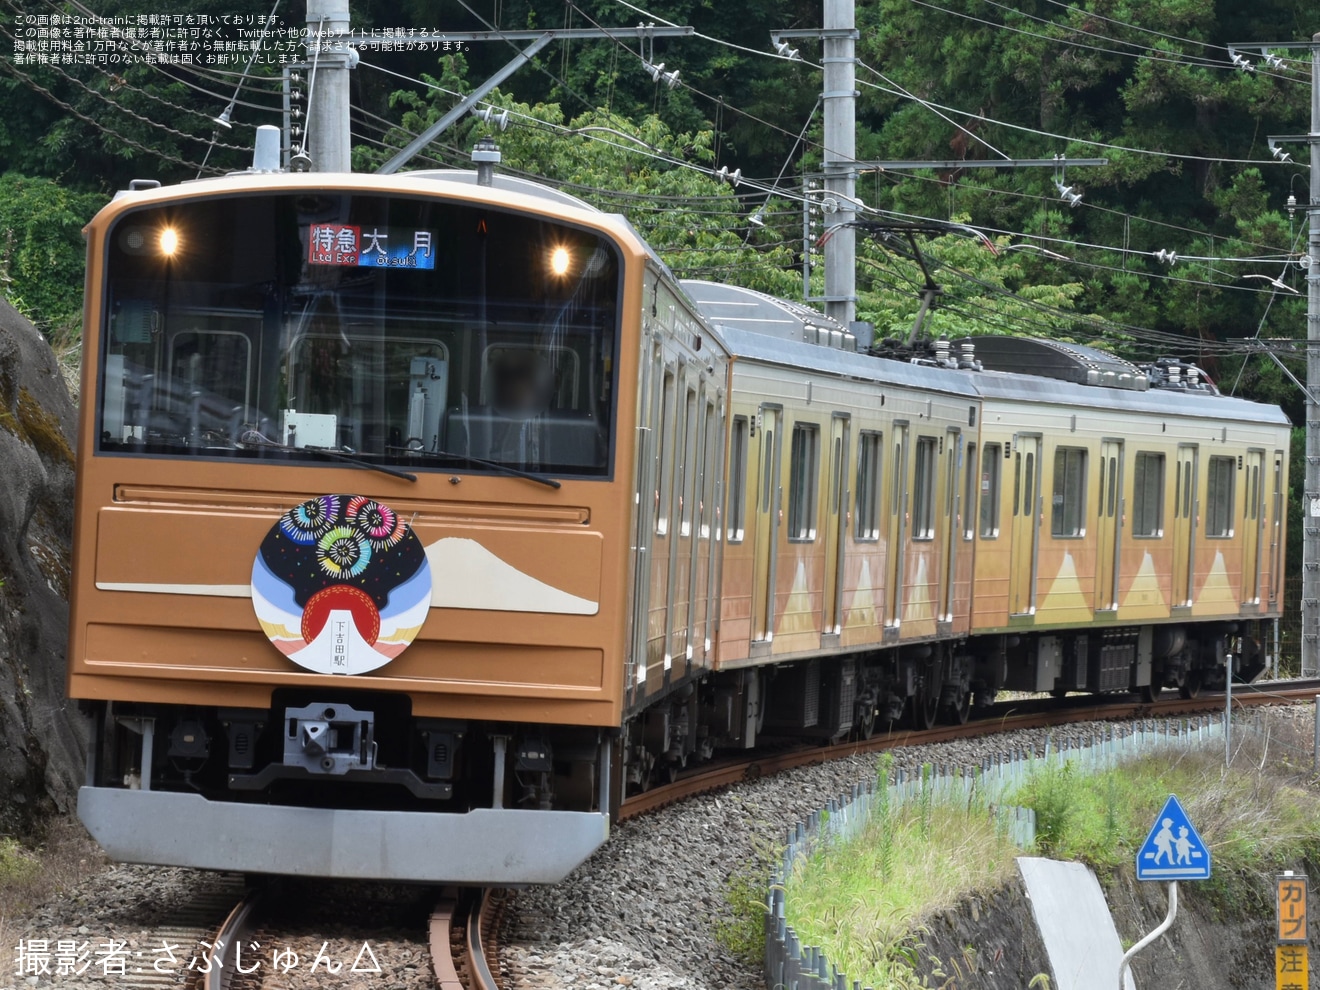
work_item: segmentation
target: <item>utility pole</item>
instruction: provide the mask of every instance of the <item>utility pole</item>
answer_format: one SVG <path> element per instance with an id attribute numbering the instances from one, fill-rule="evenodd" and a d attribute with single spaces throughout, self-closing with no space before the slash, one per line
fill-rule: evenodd
<path id="1" fill-rule="evenodd" d="M 823 39 L 823 67 L 824 141 L 823 156 L 824 188 L 820 203 L 825 231 L 832 233 L 824 248 L 825 294 L 816 301 L 823 301 L 826 314 L 849 328 L 856 318 L 856 234 L 850 223 L 856 218 L 856 101 L 860 94 L 855 88 L 855 47 L 859 34 L 855 27 L 855 0 L 824 0 L 823 29 L 778 30 L 771 33 L 772 44 L 778 47 L 784 39 L 814 38 Z"/>
<path id="2" fill-rule="evenodd" d="M 301 153 L 293 156 L 294 167 L 321 172 L 351 172 L 350 103 L 350 72 L 357 62 L 357 54 L 349 42 L 350 17 L 348 0 L 307 0 L 308 111 Z"/>
<path id="3" fill-rule="evenodd" d="M 1286 143 L 1303 143 L 1310 146 L 1309 228 L 1308 249 L 1307 365 L 1305 462 L 1303 509 L 1303 550 L 1301 607 L 1302 627 L 1301 677 L 1316 676 L 1320 671 L 1320 406 L 1315 397 L 1320 391 L 1320 32 L 1308 42 L 1230 45 L 1230 55 L 1240 48 L 1258 49 L 1265 56 L 1269 49 L 1311 49 L 1312 77 L 1310 127 L 1308 134 L 1270 135 L 1267 140 L 1272 152 L 1278 155 L 1278 145 Z"/>
<path id="4" fill-rule="evenodd" d="M 824 80 L 824 183 L 828 199 L 834 203 L 834 212 L 826 218 L 826 227 L 847 223 L 855 218 L 856 152 L 855 102 L 859 94 L 855 89 L 855 48 L 856 40 L 854 0 L 824 0 L 823 70 Z M 851 226 L 842 226 L 825 244 L 825 312 L 843 327 L 849 328 L 856 318 L 856 232 Z"/>

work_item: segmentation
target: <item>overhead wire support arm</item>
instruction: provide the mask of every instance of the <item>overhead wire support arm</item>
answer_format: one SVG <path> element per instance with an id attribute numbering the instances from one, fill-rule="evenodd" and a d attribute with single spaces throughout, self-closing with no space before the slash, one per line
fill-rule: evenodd
<path id="1" fill-rule="evenodd" d="M 377 169 L 377 174 L 392 175 L 480 102 L 486 95 L 528 62 L 551 42 L 561 40 L 636 37 L 640 39 L 659 37 L 680 37 L 693 35 L 693 27 L 658 27 L 651 25 L 640 25 L 633 28 L 604 29 L 594 28 L 559 29 L 541 31 L 454 32 L 441 35 L 417 35 L 416 41 L 532 41 L 529 45 L 411 142 Z M 364 46 L 388 40 L 367 38 L 354 42 L 355 46 Z"/>

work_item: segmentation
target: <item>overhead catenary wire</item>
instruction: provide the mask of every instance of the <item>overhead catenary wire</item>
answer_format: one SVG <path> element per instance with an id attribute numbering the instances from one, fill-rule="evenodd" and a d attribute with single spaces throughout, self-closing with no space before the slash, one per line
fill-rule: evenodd
<path id="1" fill-rule="evenodd" d="M 79 119 L 121 142 L 155 157 L 192 169 L 198 169 L 202 167 L 199 163 L 189 161 L 143 144 L 118 132 L 78 110 L 58 97 L 17 68 L 10 60 L 0 60 L 0 67 L 58 106 Z M 221 174 L 223 170 L 212 167 L 205 169 L 213 174 Z"/>
<path id="2" fill-rule="evenodd" d="M 1259 294 L 1268 290 L 1201 279 L 1192 279 L 1159 272 L 1145 272 L 1102 265 L 1071 258 L 1070 263 L 1097 270 L 1125 271 L 1130 274 L 1171 282 L 1202 285 L 1213 288 L 1224 288 L 1239 292 L 1253 292 Z M 1106 245 L 1088 245 L 1084 242 L 979 225 L 980 229 L 1007 236 L 1075 247 L 1109 251 L 1150 258 L 1153 252 L 1122 248 Z M 620 145 L 614 142 L 604 141 L 610 146 L 649 156 L 670 165 L 685 167 L 709 175 L 709 170 L 672 157 L 629 145 Z M 362 64 L 413 83 L 458 97 L 462 95 L 432 83 L 364 62 Z M 539 126 L 562 133 L 574 133 L 574 129 L 563 125 L 551 123 L 510 108 L 511 115 Z M 924 220 L 928 218 L 878 208 L 862 203 L 863 209 L 876 215 L 887 215 L 910 219 Z M 800 204 L 808 200 L 804 195 L 796 195 L 779 190 L 775 194 Z M 769 193 L 771 188 L 744 178 L 744 182 Z M 1198 260 L 1205 256 L 1186 256 L 1191 260 Z M 1209 259 L 1217 262 L 1225 259 L 1217 258 Z"/>
<path id="3" fill-rule="evenodd" d="M 1183 160 L 1256 165 L 1283 164 L 1272 158 L 1246 159 L 1200 156 L 1183 152 L 1161 151 L 1107 143 L 1050 132 L 1017 124 L 1013 124 L 923 98 L 918 98 L 897 89 L 890 89 L 883 85 L 859 79 L 857 84 L 911 101 L 932 111 L 938 110 L 1053 139 L 1145 155 Z M 734 49 L 752 53 L 767 58 L 786 59 L 776 53 L 752 49 L 708 35 L 701 35 L 702 39 Z M 625 0 L 613 0 L 618 3 L 672 27 L 673 23 Z M 796 63 L 820 70 L 824 67 L 805 59 L 792 59 Z M 680 80 L 679 84 L 708 99 L 716 99 Z M 858 59 L 857 65 L 880 77 L 882 73 Z M 754 119 L 758 118 L 729 105 L 734 111 Z M 784 133 L 789 133 L 774 125 L 768 125 Z M 819 144 L 812 144 L 815 148 L 823 150 Z M 928 6 L 923 0 L 912 0 Z"/>

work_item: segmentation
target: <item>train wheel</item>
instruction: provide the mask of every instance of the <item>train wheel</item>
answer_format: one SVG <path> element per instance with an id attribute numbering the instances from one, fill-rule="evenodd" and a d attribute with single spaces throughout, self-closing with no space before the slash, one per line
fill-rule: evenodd
<path id="1" fill-rule="evenodd" d="M 874 733 L 876 718 L 876 705 L 872 702 L 859 705 L 855 730 L 857 737 L 861 740 L 869 740 Z"/>
<path id="2" fill-rule="evenodd" d="M 964 725 L 968 720 L 971 707 L 971 692 L 961 693 L 958 702 L 945 708 L 947 719 L 951 724 Z"/>
<path id="3" fill-rule="evenodd" d="M 1163 693 L 1163 683 L 1158 684 L 1153 682 L 1151 684 L 1139 687 L 1138 693 L 1140 700 L 1144 703 L 1154 703 L 1160 700 Z"/>
<path id="4" fill-rule="evenodd" d="M 931 729 L 936 723 L 939 711 L 939 696 L 936 692 L 927 693 L 923 691 L 913 696 L 910 700 L 910 713 L 912 727 L 919 731 L 925 731 Z"/>
<path id="5" fill-rule="evenodd" d="M 1200 695 L 1202 687 L 1202 672 L 1199 668 L 1185 671 L 1179 685 L 1180 696 L 1185 699 L 1195 699 Z"/>

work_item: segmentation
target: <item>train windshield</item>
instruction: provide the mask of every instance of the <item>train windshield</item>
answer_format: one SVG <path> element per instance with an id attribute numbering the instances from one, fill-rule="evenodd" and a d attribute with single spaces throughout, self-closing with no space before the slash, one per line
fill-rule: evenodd
<path id="1" fill-rule="evenodd" d="M 119 218 L 109 235 L 100 388 L 99 451 L 106 453 L 328 463 L 327 452 L 389 467 L 481 470 L 504 467 L 549 474 L 603 477 L 608 474 L 619 319 L 620 261 L 615 244 L 597 233 L 538 217 L 449 200 L 305 191 L 188 201 L 134 211 Z"/>

